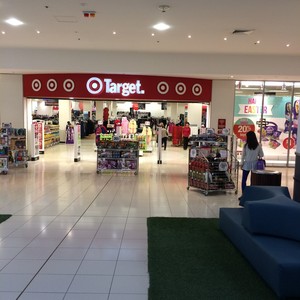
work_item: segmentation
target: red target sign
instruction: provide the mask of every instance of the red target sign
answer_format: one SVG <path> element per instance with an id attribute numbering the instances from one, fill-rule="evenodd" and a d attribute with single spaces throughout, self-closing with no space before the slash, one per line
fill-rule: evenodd
<path id="1" fill-rule="evenodd" d="M 103 85 L 102 81 L 98 78 L 96 77 L 91 77 L 87 82 L 86 87 L 88 91 L 92 94 L 97 94 L 101 93 L 103 89 Z"/>

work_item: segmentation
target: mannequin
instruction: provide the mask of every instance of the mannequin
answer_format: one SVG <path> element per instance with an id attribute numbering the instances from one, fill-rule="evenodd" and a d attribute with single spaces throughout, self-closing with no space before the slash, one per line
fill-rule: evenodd
<path id="1" fill-rule="evenodd" d="M 129 128 L 128 126 L 129 130 L 130 135 L 131 134 L 135 134 L 137 130 L 137 124 L 135 119 L 131 119 L 129 122 Z"/>
<path id="2" fill-rule="evenodd" d="M 121 135 L 122 133 L 121 121 L 120 119 L 116 119 L 114 122 L 114 126 L 115 132 L 117 135 Z"/>
<path id="3" fill-rule="evenodd" d="M 128 133 L 128 127 L 129 123 L 126 117 L 122 117 L 122 134 L 123 134 L 127 135 Z"/>
<path id="4" fill-rule="evenodd" d="M 173 120 L 171 120 L 168 125 L 168 136 L 172 137 L 173 131 L 173 127 L 175 126 L 175 122 L 174 124 Z"/>
<path id="5" fill-rule="evenodd" d="M 95 130 L 96 146 L 98 141 L 99 143 L 100 139 L 100 134 L 104 134 L 107 133 L 107 129 L 103 126 L 103 122 L 102 121 L 98 121 L 98 124 Z"/>
<path id="6" fill-rule="evenodd" d="M 142 135 L 145 135 L 146 137 L 146 143 L 148 147 L 151 143 L 152 137 L 152 130 L 150 126 L 150 122 L 148 120 L 147 122 L 146 120 L 145 125 L 143 128 Z"/>
<path id="7" fill-rule="evenodd" d="M 108 107 L 105 107 L 103 110 L 103 124 L 106 128 L 107 127 L 109 116 L 109 111 Z"/>

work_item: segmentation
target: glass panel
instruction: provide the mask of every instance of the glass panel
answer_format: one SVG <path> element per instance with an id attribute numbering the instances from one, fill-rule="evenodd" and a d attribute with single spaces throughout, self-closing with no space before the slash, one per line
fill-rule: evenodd
<path id="1" fill-rule="evenodd" d="M 275 163 L 285 166 L 289 159 L 289 165 L 294 165 L 297 136 L 298 118 L 300 99 L 300 83 L 295 83 L 295 90 L 293 90 L 294 82 L 284 82 L 236 81 L 235 99 L 234 120 L 234 131 L 238 140 L 238 151 L 241 151 L 243 146 L 246 132 L 252 130 L 256 132 L 258 138 L 262 144 L 266 159 Z M 293 92 L 296 95 L 293 97 Z"/>
<path id="2" fill-rule="evenodd" d="M 288 149 L 295 147 L 294 131 L 293 98 L 292 100 L 293 92 L 293 82 L 265 82 L 265 97 L 264 106 L 268 108 L 268 112 L 263 114 L 263 119 L 264 125 L 262 129 L 262 143 L 265 155 L 267 159 L 272 160 L 281 161 L 283 165 L 287 161 L 288 153 L 290 152 L 290 159 L 294 159 L 294 153 Z M 291 129 L 292 137 L 289 133 Z"/>
<path id="3" fill-rule="evenodd" d="M 242 148 L 244 144 L 246 137 L 246 133 L 251 130 L 256 132 L 258 139 L 260 139 L 260 129 L 263 97 L 264 83 L 263 81 L 237 81 L 236 84 L 235 95 L 234 118 L 234 122 L 233 131 L 237 138 L 237 154 L 241 154 Z"/>

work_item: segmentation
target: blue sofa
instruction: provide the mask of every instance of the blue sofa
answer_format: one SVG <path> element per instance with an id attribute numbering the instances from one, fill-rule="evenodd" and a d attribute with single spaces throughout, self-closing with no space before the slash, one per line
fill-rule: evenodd
<path id="1" fill-rule="evenodd" d="M 251 186 L 246 188 L 240 204 L 245 207 L 235 208 L 220 208 L 220 228 L 231 241 L 241 252 L 253 267 L 273 290 L 280 299 L 295 298 L 300 298 L 300 203 L 292 200 L 286 187 L 264 186 Z"/>

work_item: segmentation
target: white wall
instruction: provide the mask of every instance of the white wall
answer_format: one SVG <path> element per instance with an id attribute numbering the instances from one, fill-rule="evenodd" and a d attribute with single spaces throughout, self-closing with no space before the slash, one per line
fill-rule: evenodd
<path id="1" fill-rule="evenodd" d="M 11 121 L 13 127 L 18 128 L 25 128 L 24 113 L 23 93 L 22 76 L 20 75 L 8 75 L 0 74 L 0 125 L 3 123 L 10 123 Z"/>
<path id="2" fill-rule="evenodd" d="M 234 75 L 237 80 L 241 79 L 245 80 L 254 75 L 258 79 L 271 80 L 300 80 L 300 61 L 299 56 L 269 55 L 251 55 L 207 53 L 201 53 L 197 54 L 189 53 L 150 53 L 107 51 L 39 49 L 26 49 L 4 48 L 0 50 L 0 73 L 8 73 L 12 72 L 25 73 L 50 73 L 65 72 L 80 73 L 84 72 L 99 73 L 137 74 L 150 75 L 195 77 L 208 79 L 213 78 L 221 78 L 216 76 L 225 76 Z"/>
<path id="3" fill-rule="evenodd" d="M 226 128 L 230 128 L 230 132 L 232 133 L 233 122 L 234 104 L 234 92 L 235 84 L 234 80 L 214 80 L 212 88 L 212 98 L 210 114 L 210 127 L 215 129 L 217 132 L 218 123 L 218 119 L 226 119 Z"/>
<path id="4" fill-rule="evenodd" d="M 202 104 L 200 103 L 189 103 L 188 106 L 188 121 L 190 124 L 191 125 L 197 125 L 199 129 L 200 127 L 201 129 L 202 113 Z"/>
<path id="5" fill-rule="evenodd" d="M 33 113 L 35 109 L 36 110 L 38 115 L 45 115 L 52 116 L 53 114 L 53 107 L 51 106 L 47 106 L 45 105 L 45 101 L 35 100 L 33 100 L 32 103 L 32 111 Z"/>

